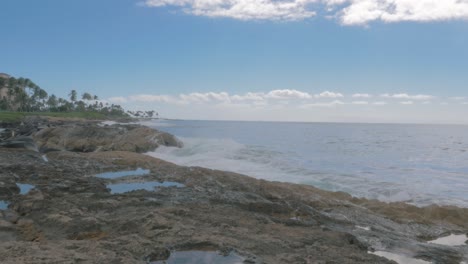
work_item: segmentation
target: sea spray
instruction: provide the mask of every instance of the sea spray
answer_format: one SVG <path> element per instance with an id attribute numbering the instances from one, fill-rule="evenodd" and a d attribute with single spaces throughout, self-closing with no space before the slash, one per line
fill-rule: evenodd
<path id="1" fill-rule="evenodd" d="M 468 168 L 465 163 L 468 158 L 468 137 L 463 126 L 386 125 L 252 122 L 178 121 L 165 120 L 163 124 L 155 122 L 149 125 L 176 135 L 185 143 L 182 149 L 161 147 L 150 155 L 182 165 L 191 166 L 199 166 L 236 172 L 263 179 L 278 181 L 308 184 L 327 190 L 348 192 L 355 196 L 377 199 L 388 202 L 404 201 L 420 206 L 435 203 L 468 207 Z"/>

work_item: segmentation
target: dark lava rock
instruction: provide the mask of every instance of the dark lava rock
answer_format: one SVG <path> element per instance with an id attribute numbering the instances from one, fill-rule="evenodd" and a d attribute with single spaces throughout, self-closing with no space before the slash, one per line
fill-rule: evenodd
<path id="1" fill-rule="evenodd" d="M 163 261 L 167 260 L 170 256 L 170 254 L 171 254 L 169 250 L 165 248 L 154 248 L 151 253 L 145 257 L 145 260 L 149 262 L 162 261 Z"/>
<path id="2" fill-rule="evenodd" d="M 34 141 L 31 137 L 27 137 L 19 136 L 21 137 L 17 137 L 0 142 L 0 146 L 2 147 L 11 148 L 19 148 L 31 150 L 35 151 L 39 151 Z"/>

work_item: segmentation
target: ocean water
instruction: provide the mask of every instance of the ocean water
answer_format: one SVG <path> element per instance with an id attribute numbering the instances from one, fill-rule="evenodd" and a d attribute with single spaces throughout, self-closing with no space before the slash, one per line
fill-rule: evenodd
<path id="1" fill-rule="evenodd" d="M 304 123 L 257 122 L 154 120 L 143 124 L 174 134 L 184 142 L 184 148 L 160 147 L 154 152 L 147 154 L 182 165 L 205 167 L 236 172 L 267 180 L 307 184 L 331 191 L 344 191 L 358 197 L 373 198 L 388 202 L 403 201 L 420 206 L 431 204 L 452 205 L 468 207 L 468 126 L 444 125 L 368 124 Z"/>

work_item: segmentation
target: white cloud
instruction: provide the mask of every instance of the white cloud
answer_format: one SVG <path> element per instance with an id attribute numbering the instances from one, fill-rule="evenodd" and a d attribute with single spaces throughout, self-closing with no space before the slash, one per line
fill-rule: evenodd
<path id="1" fill-rule="evenodd" d="M 226 17 L 241 20 L 301 20 L 313 17 L 320 13 L 324 13 L 324 16 L 338 19 L 343 25 L 364 25 L 374 21 L 382 21 L 388 23 L 392 23 L 404 21 L 426 22 L 430 21 L 463 20 L 468 20 L 468 1 L 464 0 L 144 0 L 142 4 L 149 7 L 174 7 L 186 13 L 197 16 L 216 17 Z"/>
<path id="2" fill-rule="evenodd" d="M 327 98 L 340 98 L 344 96 L 340 93 L 326 91 L 319 94 L 313 95 L 302 91 L 291 89 L 284 89 L 282 90 L 273 90 L 266 93 L 260 92 L 248 92 L 244 94 L 231 95 L 226 92 L 211 92 L 201 93 L 197 92 L 186 94 L 180 94 L 175 96 L 169 95 L 151 95 L 147 94 L 133 95 L 127 98 L 121 97 L 114 97 L 109 99 L 117 102 L 123 102 L 127 101 L 134 102 L 159 102 L 166 103 L 187 104 L 196 103 L 200 104 L 207 103 L 240 103 L 244 102 L 249 103 L 254 103 L 257 105 L 265 104 L 266 101 L 275 101 L 275 104 L 286 104 L 290 101 L 303 101 Z"/>
<path id="3" fill-rule="evenodd" d="M 415 103 L 412 101 L 401 101 L 400 104 L 405 105 L 412 105 Z"/>
<path id="4" fill-rule="evenodd" d="M 109 98 L 106 100 L 112 103 L 126 103 L 127 101 L 128 100 L 124 97 L 113 97 Z"/>
<path id="5" fill-rule="evenodd" d="M 138 95 L 134 95 L 129 97 L 129 101 L 138 102 L 163 102 L 168 103 L 173 101 L 171 97 L 170 96 L 162 95 L 155 95 L 142 94 Z"/>
<path id="6" fill-rule="evenodd" d="M 355 98 L 371 98 L 372 96 L 372 95 L 365 93 L 355 93 L 357 94 L 353 94 L 352 97 Z"/>
<path id="7" fill-rule="evenodd" d="M 387 105 L 388 103 L 384 101 L 378 101 L 371 103 L 374 105 L 382 106 L 383 105 Z"/>
<path id="8" fill-rule="evenodd" d="M 370 103 L 366 101 L 353 101 L 352 104 L 357 105 L 367 105 Z"/>
<path id="9" fill-rule="evenodd" d="M 309 7 L 309 4 L 317 1 L 313 0 L 145 0 L 144 5 L 151 7 L 155 7 L 172 6 L 181 8 L 183 12 L 197 16 L 218 17 L 225 17 L 243 20 L 301 20 L 315 16 L 316 12 Z"/>
<path id="10" fill-rule="evenodd" d="M 315 95 L 315 98 L 340 98 L 344 97 L 343 94 L 339 93 L 332 92 L 328 91 L 324 91 L 324 92 Z"/>
<path id="11" fill-rule="evenodd" d="M 246 100 L 253 101 L 263 101 L 265 98 L 265 94 L 263 93 L 257 93 L 249 92 L 244 95 L 233 95 L 231 98 L 231 100 L 238 101 L 242 101 Z"/>
<path id="12" fill-rule="evenodd" d="M 305 104 L 299 106 L 300 108 L 305 109 L 317 107 L 333 107 L 346 104 L 342 101 L 338 100 L 335 100 L 331 102 L 321 102 Z"/>
<path id="13" fill-rule="evenodd" d="M 405 21 L 414 21 L 418 22 L 439 21 L 461 19 L 465 20 L 468 19 L 468 2 L 465 0 L 348 0 L 344 1 L 337 1 L 343 3 L 344 2 L 350 4 L 337 13 L 342 24 L 349 25 L 359 25 L 366 24 L 372 21 L 381 21 L 391 23 Z M 336 1 L 326 1 L 332 4 Z"/>
<path id="14" fill-rule="evenodd" d="M 466 98 L 467 97 L 458 96 L 456 97 L 451 97 L 448 99 L 459 101 L 465 100 Z"/>
<path id="15" fill-rule="evenodd" d="M 196 103 L 217 102 L 215 101 L 222 102 L 230 102 L 230 97 L 228 93 L 224 92 L 218 93 L 213 92 L 209 92 L 207 93 L 198 93 L 182 94 L 179 96 L 183 103 L 188 103 L 192 102 Z"/>
<path id="16" fill-rule="evenodd" d="M 386 98 L 398 99 L 417 100 L 430 100 L 435 98 L 435 96 L 429 95 L 420 94 L 414 95 L 410 95 L 406 93 L 392 94 L 391 94 L 385 93 L 387 94 L 382 94 L 381 97 Z"/>
<path id="17" fill-rule="evenodd" d="M 313 97 L 308 93 L 295 90 L 290 90 L 286 89 L 284 90 L 275 90 L 271 91 L 268 93 L 266 95 L 267 98 L 280 99 L 309 99 Z"/>
<path id="18" fill-rule="evenodd" d="M 293 89 L 283 89 L 281 90 L 273 90 L 266 92 L 248 92 L 241 94 L 230 94 L 226 92 L 196 92 L 184 94 L 172 95 L 144 94 L 140 94 L 123 97 L 114 97 L 108 98 L 105 102 L 130 105 L 158 105 L 191 106 L 210 107 L 214 106 L 236 108 L 264 108 L 268 109 L 295 108 L 299 107 L 303 109 L 315 107 L 334 107 L 345 104 L 348 109 L 354 108 L 359 109 L 358 105 L 378 106 L 391 105 L 417 105 L 440 104 L 440 102 L 453 102 L 454 99 L 461 105 L 468 97 L 442 97 L 438 98 L 432 95 L 400 93 L 385 93 L 378 96 L 362 93 L 356 93 L 346 98 L 343 94 L 338 92 L 326 91 L 316 94 Z"/>

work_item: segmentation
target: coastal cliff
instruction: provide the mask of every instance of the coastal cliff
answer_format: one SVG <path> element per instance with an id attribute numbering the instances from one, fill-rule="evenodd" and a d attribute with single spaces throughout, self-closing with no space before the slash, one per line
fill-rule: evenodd
<path id="1" fill-rule="evenodd" d="M 459 263 L 467 260 L 468 246 L 451 247 L 426 242 L 448 234 L 466 234 L 468 230 L 468 209 L 448 206 L 417 207 L 403 203 L 387 203 L 353 197 L 345 193 L 324 191 L 311 186 L 258 180 L 244 175 L 196 167 L 180 166 L 142 154 L 161 145 L 183 147 L 173 135 L 138 125 L 103 125 L 96 122 L 32 118 L 18 124 L 5 124 L 0 137 L 0 200 L 5 205 L 0 210 L 0 263 L 161 263 L 179 252 L 218 252 L 225 257 L 237 255 L 242 263 L 396 263 L 368 252 L 381 251 L 392 252 L 430 263 Z M 141 186 L 145 184 L 155 186 L 149 190 Z"/>

